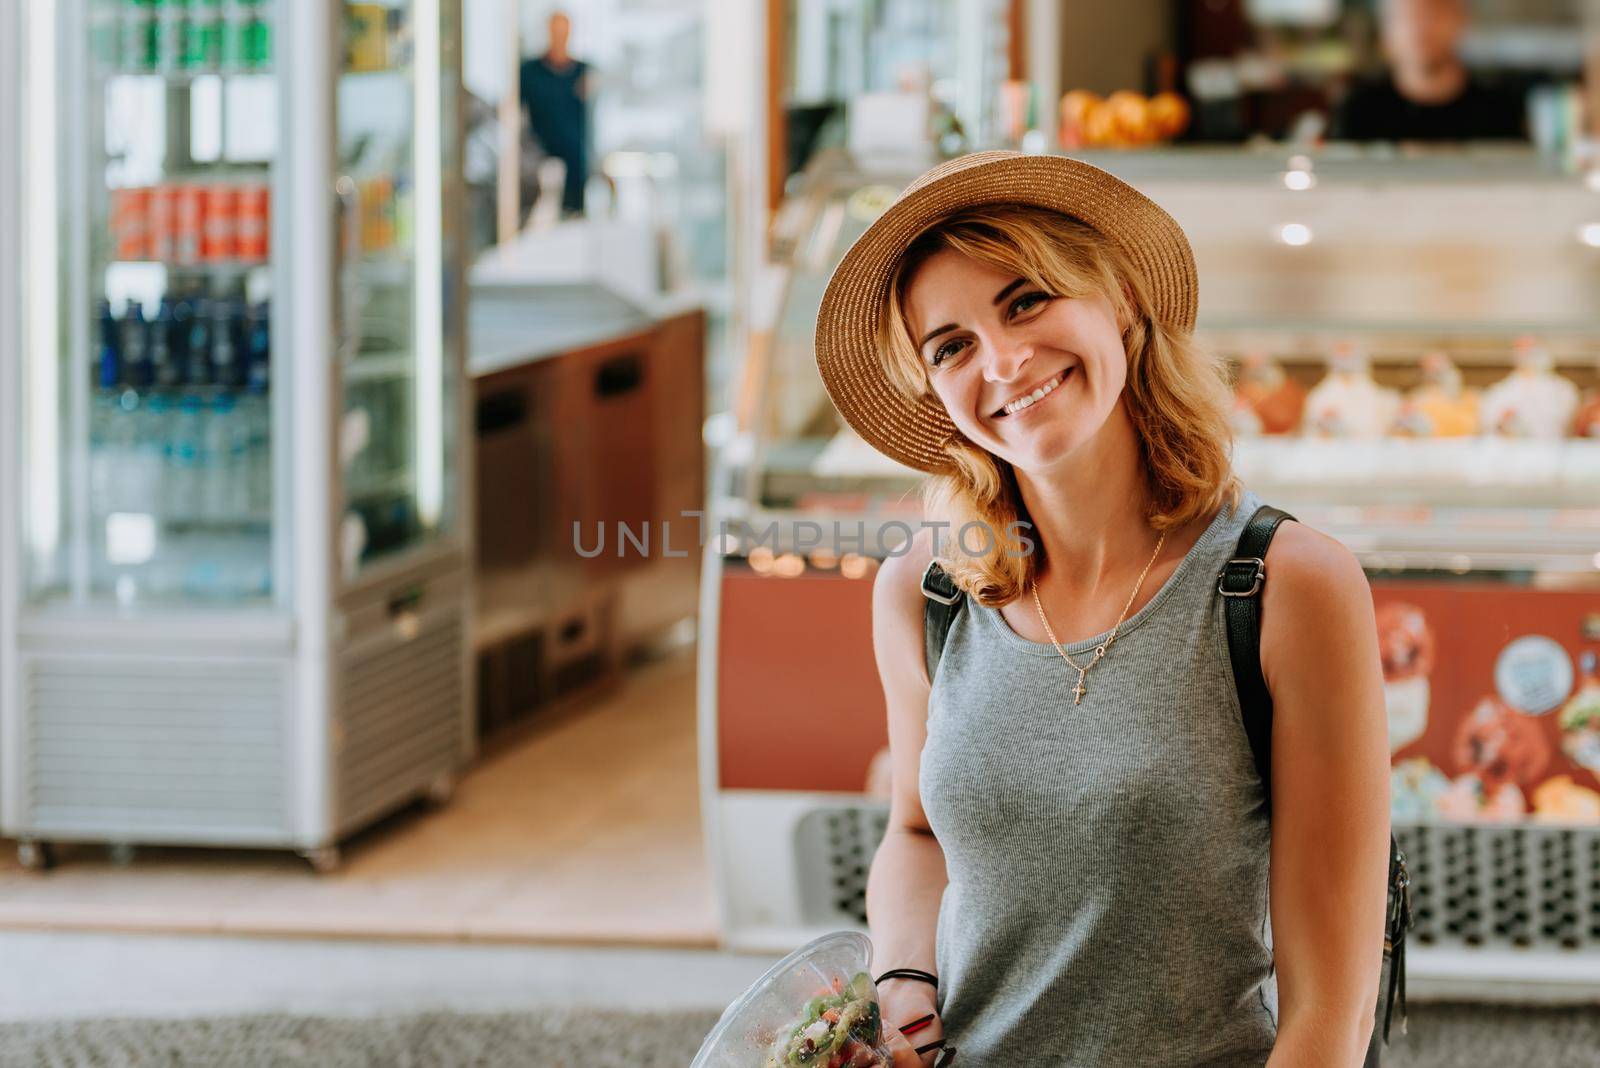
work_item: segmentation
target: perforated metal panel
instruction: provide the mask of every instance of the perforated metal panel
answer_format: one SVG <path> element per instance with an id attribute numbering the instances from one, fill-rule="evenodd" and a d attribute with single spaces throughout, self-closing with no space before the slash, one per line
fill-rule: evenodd
<path id="1" fill-rule="evenodd" d="M 796 872 L 799 880 L 802 917 L 806 923 L 848 922 L 866 924 L 865 890 L 870 862 L 886 832 L 888 817 L 887 805 L 825 807 L 806 814 L 795 828 Z"/>
<path id="2" fill-rule="evenodd" d="M 1474 947 L 1488 946 L 1592 951 L 1600 945 L 1600 829 L 1549 828 L 1534 826 L 1466 826 L 1422 825 L 1396 827 L 1396 835 L 1412 873 L 1416 925 L 1411 934 L 1420 944 Z"/>
<path id="3" fill-rule="evenodd" d="M 277 839 L 288 833 L 286 672 L 282 664 L 260 660 L 189 660 L 178 658 L 36 657 L 23 660 L 24 754 L 23 822 L 32 835 L 156 842 Z"/>
<path id="4" fill-rule="evenodd" d="M 1395 832 L 1411 873 L 1416 924 L 1410 936 L 1422 945 L 1462 948 L 1488 947 L 1590 952 L 1600 948 L 1600 829 L 1544 827 L 1533 825 L 1396 825 Z M 866 873 L 887 826 L 886 806 L 840 806 L 816 809 L 803 817 L 795 829 L 795 852 L 802 911 L 805 922 L 851 921 L 864 924 Z"/>
<path id="5" fill-rule="evenodd" d="M 336 766 L 338 771 L 339 827 L 348 828 L 372 818 L 422 791 L 436 775 L 453 770 L 461 760 L 463 699 L 462 664 L 462 632 L 458 619 L 443 621 L 408 642 L 399 642 L 346 663 L 341 676 Z"/>

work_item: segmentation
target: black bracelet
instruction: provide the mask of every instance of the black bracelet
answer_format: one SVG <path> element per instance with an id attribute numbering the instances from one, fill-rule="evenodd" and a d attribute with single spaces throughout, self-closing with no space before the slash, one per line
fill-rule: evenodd
<path id="1" fill-rule="evenodd" d="M 945 1047 L 945 1039 L 941 1038 L 914 1049 L 914 1052 L 919 1056 L 936 1049 L 941 1049 Z"/>
<path id="2" fill-rule="evenodd" d="M 925 982 L 938 988 L 938 980 L 936 976 L 928 972 L 911 968 L 899 968 L 886 971 L 875 980 L 875 985 L 892 978 L 901 978 L 914 979 Z"/>

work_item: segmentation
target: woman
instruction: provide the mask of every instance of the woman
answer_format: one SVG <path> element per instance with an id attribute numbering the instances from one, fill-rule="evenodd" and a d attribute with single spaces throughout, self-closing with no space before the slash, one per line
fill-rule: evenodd
<path id="1" fill-rule="evenodd" d="M 867 900 L 875 960 L 883 1006 L 900 1065 L 932 1065 L 941 1037 L 970 1065 L 1356 1066 L 1371 1035 L 1381 961 L 1388 823 L 1386 722 L 1370 590 L 1356 558 L 1330 537 L 1286 521 L 1266 557 L 1260 657 L 1275 709 L 1269 822 L 1231 675 L 1217 576 L 1259 500 L 1231 475 L 1225 376 L 1191 341 L 1197 293 L 1192 254 L 1180 227 L 1157 206 L 1110 174 L 1068 158 L 982 152 L 941 165 L 916 182 L 848 251 L 825 293 L 816 335 L 819 370 L 841 415 L 870 445 L 930 475 L 924 494 L 930 524 L 877 574 L 873 641 L 888 708 L 893 784 L 889 831 L 871 867 Z M 924 653 L 924 568 L 935 558 L 965 594 L 930 683 Z M 931 522 L 948 522 L 936 546 Z"/>

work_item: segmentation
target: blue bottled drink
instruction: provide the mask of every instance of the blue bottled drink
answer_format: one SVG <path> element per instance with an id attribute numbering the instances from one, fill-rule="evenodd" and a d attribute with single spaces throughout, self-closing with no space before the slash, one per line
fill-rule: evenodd
<path id="1" fill-rule="evenodd" d="M 246 333 L 246 354 L 247 376 L 244 396 L 240 404 L 240 413 L 245 424 L 248 443 L 248 509 L 254 515 L 263 517 L 269 513 L 272 505 L 272 477 L 270 387 L 270 305 L 263 301 L 250 309 Z"/>
<path id="2" fill-rule="evenodd" d="M 126 464 L 127 447 L 121 439 L 125 421 L 120 420 L 121 347 L 121 329 L 111 310 L 110 301 L 100 300 L 97 309 L 100 338 L 96 354 L 90 436 L 90 498 L 92 511 L 99 516 L 118 510 L 122 502 L 122 478 Z"/>

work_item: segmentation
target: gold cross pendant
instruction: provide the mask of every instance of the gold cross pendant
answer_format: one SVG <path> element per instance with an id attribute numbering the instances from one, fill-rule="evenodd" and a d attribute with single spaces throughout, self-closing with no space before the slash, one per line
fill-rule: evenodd
<path id="1" fill-rule="evenodd" d="M 1076 707 L 1081 701 L 1081 697 L 1086 691 L 1084 684 L 1085 669 L 1079 669 L 1079 677 L 1076 685 L 1072 692 L 1075 698 L 1074 703 Z"/>

